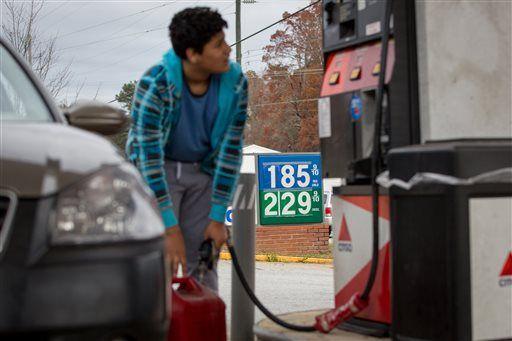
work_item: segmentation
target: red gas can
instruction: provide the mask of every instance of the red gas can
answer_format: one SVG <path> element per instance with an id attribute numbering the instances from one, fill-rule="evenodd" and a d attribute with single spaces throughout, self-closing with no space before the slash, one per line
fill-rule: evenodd
<path id="1" fill-rule="evenodd" d="M 202 341 L 206 340 L 217 341 L 226 341 L 226 336 L 225 305 L 221 298 L 208 288 L 199 283 L 193 277 L 185 277 L 183 278 L 173 278 L 172 284 L 180 284 L 177 288 L 172 290 L 172 307 L 168 337 L 168 341 Z"/>

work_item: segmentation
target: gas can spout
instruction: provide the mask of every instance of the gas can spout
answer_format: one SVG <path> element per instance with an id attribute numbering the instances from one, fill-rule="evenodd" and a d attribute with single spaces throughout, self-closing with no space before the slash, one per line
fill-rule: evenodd
<path id="1" fill-rule="evenodd" d="M 355 293 L 349 300 L 348 302 L 344 304 L 339 307 L 332 309 L 323 314 L 319 315 L 315 317 L 316 321 L 315 325 L 315 329 L 323 333 L 328 333 L 338 325 L 343 322 L 348 320 L 366 308 L 369 304 L 368 299 L 362 299 L 360 293 Z"/>

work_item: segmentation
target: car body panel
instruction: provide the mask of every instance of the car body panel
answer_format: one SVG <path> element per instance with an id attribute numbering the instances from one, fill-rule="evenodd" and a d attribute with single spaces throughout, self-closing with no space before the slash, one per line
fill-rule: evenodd
<path id="1" fill-rule="evenodd" d="M 17 208 L 8 242 L 0 260 L 0 339 L 9 334 L 30 333 L 56 335 L 69 331 L 110 327 L 110 331 L 125 330 L 128 335 L 138 336 L 142 339 L 149 339 L 140 334 L 139 326 L 152 326 L 161 336 L 165 335 L 166 317 L 166 297 L 163 244 L 163 240 L 159 238 L 141 242 L 112 243 L 105 245 L 64 246 L 52 247 L 48 244 L 47 233 L 52 222 L 44 219 L 56 198 L 52 196 L 44 199 L 25 199 L 18 202 Z"/>
<path id="2" fill-rule="evenodd" d="M 0 145 L 0 167 L 2 171 L 0 177 L 0 187 L 11 190 L 20 198 L 36 198 L 51 195 L 104 167 L 118 164 L 124 161 L 122 157 L 114 146 L 107 140 L 95 134 L 79 129 L 56 123 L 10 123 L 4 122 L 1 128 L 2 143 Z"/>

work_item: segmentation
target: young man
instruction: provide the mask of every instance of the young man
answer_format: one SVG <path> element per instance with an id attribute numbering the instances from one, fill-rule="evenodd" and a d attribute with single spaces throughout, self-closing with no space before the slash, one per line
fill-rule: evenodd
<path id="1" fill-rule="evenodd" d="M 182 265 L 183 274 L 197 266 L 198 250 L 203 239 L 212 238 L 219 249 L 226 240 L 227 236 L 224 220 L 226 209 L 232 199 L 241 164 L 244 128 L 246 119 L 247 97 L 247 82 L 238 64 L 228 61 L 231 49 L 226 42 L 223 30 L 227 25 L 218 12 L 205 7 L 197 7 L 183 10 L 174 16 L 169 27 L 170 38 L 173 48 L 165 54 L 162 61 L 148 70 L 139 81 L 135 92 L 132 113 L 133 122 L 129 134 L 126 149 L 128 157 L 141 171 L 142 175 L 157 197 L 162 217 L 166 227 L 166 251 L 174 272 Z M 207 273 L 203 281 L 211 288 L 217 291 L 217 275 L 215 270 Z"/>

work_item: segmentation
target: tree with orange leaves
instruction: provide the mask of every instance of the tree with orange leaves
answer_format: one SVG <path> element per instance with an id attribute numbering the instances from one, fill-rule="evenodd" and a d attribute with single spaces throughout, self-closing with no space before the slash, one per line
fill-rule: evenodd
<path id="1" fill-rule="evenodd" d="M 311 151 L 318 151 L 319 143 L 317 123 L 317 99 L 319 94 L 322 78 L 322 67 L 321 6 L 318 4 L 283 21 L 282 28 L 278 29 L 271 37 L 270 44 L 264 47 L 264 54 L 262 60 L 266 65 L 265 72 L 260 76 L 253 72 L 248 72 L 250 98 L 249 103 L 249 117 L 246 138 L 248 143 L 253 143 L 284 152 Z M 291 14 L 284 12 L 282 18 L 287 18 Z"/>

